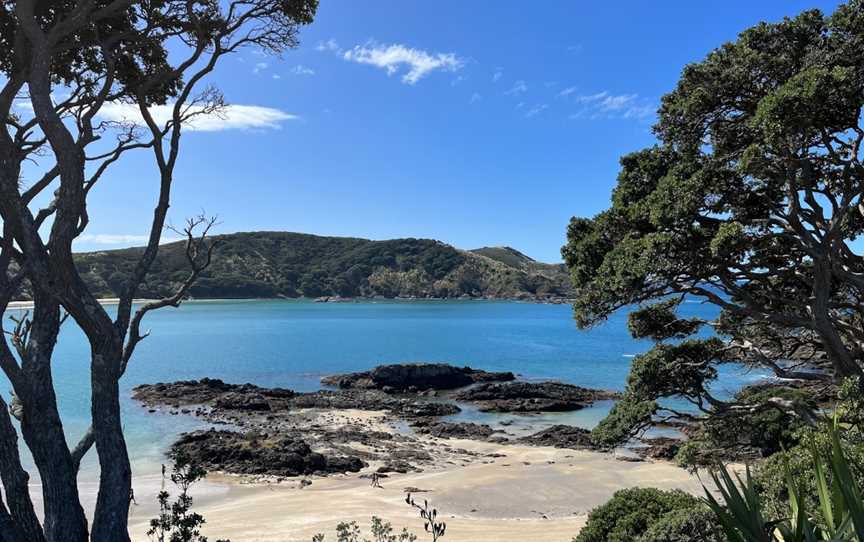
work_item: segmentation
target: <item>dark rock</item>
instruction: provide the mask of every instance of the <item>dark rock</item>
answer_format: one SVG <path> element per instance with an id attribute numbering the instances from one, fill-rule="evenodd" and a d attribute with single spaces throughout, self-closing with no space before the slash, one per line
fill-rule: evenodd
<path id="1" fill-rule="evenodd" d="M 364 462 L 357 457 L 327 456 L 312 451 L 305 441 L 279 436 L 273 437 L 259 434 L 217 430 L 191 432 L 183 435 L 171 448 L 172 454 L 183 454 L 206 469 L 237 474 L 245 474 L 287 476 L 352 472 L 357 472 L 365 466 Z"/>
<path id="2" fill-rule="evenodd" d="M 410 398 L 395 397 L 379 390 L 352 389 L 335 391 L 324 390 L 310 393 L 301 393 L 279 388 L 268 389 L 249 384 L 227 384 L 219 380 L 206 378 L 199 381 L 184 381 L 137 386 L 133 391 L 133 397 L 148 406 L 173 406 L 196 404 L 215 407 L 223 410 L 253 412 L 282 411 L 304 408 L 333 409 L 386 410 L 409 417 L 420 417 L 443 416 L 457 413 L 461 410 L 452 403 L 428 401 Z"/>
<path id="3" fill-rule="evenodd" d="M 404 474 L 418 469 L 406 461 L 395 460 L 397 461 L 390 461 L 378 468 L 377 471 L 379 474 L 394 473 L 392 472 Z"/>
<path id="4" fill-rule="evenodd" d="M 670 460 L 674 459 L 682 444 L 682 440 L 668 437 L 659 437 L 655 438 L 647 438 L 641 440 L 647 447 L 635 449 L 640 456 L 655 459 Z"/>
<path id="5" fill-rule="evenodd" d="M 215 407 L 230 410 L 263 411 L 270 411 L 270 406 L 266 398 L 261 393 L 253 392 L 249 393 L 229 392 L 219 396 L 215 402 Z"/>
<path id="6" fill-rule="evenodd" d="M 618 398 L 618 393 L 587 388 L 556 382 L 520 382 L 502 382 L 482 383 L 460 391 L 452 395 L 455 400 L 475 403 L 482 412 L 522 412 L 567 411 L 578 410 L 590 405 L 593 401 Z"/>
<path id="7" fill-rule="evenodd" d="M 322 379 L 322 383 L 342 389 L 375 389 L 398 393 L 431 390 L 448 390 L 468 386 L 477 382 L 510 381 L 515 379 L 514 373 L 506 372 L 498 373 L 472 369 L 468 367 L 457 367 L 446 364 L 394 364 L 379 366 L 370 371 L 329 376 Z"/>
<path id="8" fill-rule="evenodd" d="M 451 438 L 481 440 L 488 440 L 495 431 L 490 426 L 471 423 L 457 423 L 428 421 L 424 421 L 413 424 L 418 433 L 425 434 L 440 438 Z"/>
<path id="9" fill-rule="evenodd" d="M 555 425 L 531 435 L 519 438 L 516 442 L 537 446 L 549 446 L 559 448 L 582 449 L 594 448 L 590 438 L 590 431 L 577 427 L 565 425 Z"/>

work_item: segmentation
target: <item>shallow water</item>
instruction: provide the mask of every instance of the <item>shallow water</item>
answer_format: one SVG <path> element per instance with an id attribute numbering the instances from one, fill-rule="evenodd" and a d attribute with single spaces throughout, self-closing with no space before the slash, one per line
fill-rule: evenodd
<path id="1" fill-rule="evenodd" d="M 445 362 L 496 371 L 511 371 L 527 379 L 556 379 L 588 387 L 622 390 L 633 355 L 649 350 L 651 342 L 631 339 L 626 330 L 626 314 L 618 314 L 590 331 L 577 331 L 568 306 L 495 301 L 369 301 L 353 303 L 316 303 L 298 300 L 271 300 L 263 301 L 190 301 L 178 309 L 167 309 L 150 314 L 143 327 L 153 332 L 139 347 L 123 381 L 124 417 L 128 445 L 137 473 L 157 470 L 166 446 L 177 433 L 194 428 L 199 423 L 188 417 L 148 412 L 127 398 L 135 384 L 212 377 L 235 383 L 250 382 L 264 386 L 281 386 L 306 391 L 317 389 L 322 375 L 367 369 L 378 364 L 402 362 Z M 54 373 L 64 424 L 72 441 L 86 428 L 89 405 L 88 347 L 84 336 L 70 320 L 64 327 L 56 351 Z M 612 402 L 603 402 L 580 411 L 539 416 L 486 415 L 469 407 L 453 419 L 489 423 L 514 433 L 540 429 L 559 422 L 590 428 L 606 414 Z M 717 388 L 721 396 L 763 376 L 724 366 Z M 712 317 L 710 308 L 696 304 L 686 304 L 687 313 Z M 93 468 L 93 454 L 83 468 Z"/>

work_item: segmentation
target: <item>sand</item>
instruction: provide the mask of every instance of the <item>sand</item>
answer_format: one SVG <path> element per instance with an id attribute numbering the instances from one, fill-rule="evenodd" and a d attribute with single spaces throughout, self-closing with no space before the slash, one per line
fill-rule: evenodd
<path id="1" fill-rule="evenodd" d="M 360 476 L 377 467 L 372 465 L 362 473 L 324 478 L 310 477 L 311 485 L 301 488 L 298 480 L 275 483 L 245 483 L 237 477 L 213 475 L 194 488 L 196 509 L 208 519 L 203 532 L 212 539 L 229 538 L 234 542 L 273 542 L 310 541 L 315 533 L 326 533 L 326 540 L 335 540 L 335 527 L 341 521 L 357 521 L 368 534 L 369 519 L 374 515 L 391 522 L 398 531 L 405 526 L 420 536 L 424 525 L 414 510 L 405 503 L 405 488 L 418 488 L 426 491 L 414 494 L 417 501 L 428 499 L 448 525 L 445 541 L 460 542 L 570 541 L 584 524 L 589 510 L 609 499 L 616 490 L 636 486 L 682 489 L 697 495 L 703 493 L 700 480 L 668 462 L 634 462 L 617 460 L 612 454 L 539 447 L 427 438 L 431 446 L 432 441 L 488 455 L 481 460 L 472 462 L 455 460 L 420 473 L 392 474 L 381 481 L 382 488 L 371 487 L 369 479 Z M 133 505 L 130 526 L 133 542 L 145 542 L 148 519 L 156 515 L 155 496 L 160 488 L 161 477 L 135 478 L 135 491 L 139 505 Z M 375 413 L 349 412 L 346 416 L 360 415 L 374 421 Z"/>

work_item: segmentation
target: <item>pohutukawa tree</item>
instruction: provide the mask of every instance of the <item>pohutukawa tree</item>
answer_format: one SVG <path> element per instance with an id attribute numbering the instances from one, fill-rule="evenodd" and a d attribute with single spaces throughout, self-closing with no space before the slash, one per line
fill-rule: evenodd
<path id="1" fill-rule="evenodd" d="M 212 222 L 202 217 L 190 220 L 185 229 L 190 274 L 171 297 L 136 306 L 132 302 L 156 257 L 166 220 L 183 127 L 197 115 L 219 114 L 224 105 L 219 91 L 201 85 L 223 57 L 248 46 L 273 54 L 297 46 L 298 30 L 313 20 L 318 0 L 60 0 L 0 0 L 0 118 L 5 122 L 0 134 L 0 317 L 23 287 L 34 303 L 29 315 L 4 329 L 0 341 L 0 365 L 15 394 L 8 402 L 0 395 L 0 475 L 4 498 L 0 498 L 0 542 L 121 542 L 126 540 L 131 471 L 122 429 L 118 384 L 140 341 L 147 335 L 140 330 L 143 317 L 152 310 L 179 304 L 194 281 L 209 263 L 214 245 L 205 239 Z M 115 315 L 109 314 L 88 289 L 75 267 L 71 244 L 88 226 L 87 196 L 125 154 L 139 148 L 153 154 L 153 181 L 158 187 L 148 242 L 134 271 L 122 287 Z M 83 330 L 91 346 L 91 428 L 83 436 L 65 434 L 52 381 L 51 360 L 60 327 L 67 315 Z M 83 456 L 94 446 L 101 467 L 98 496 L 89 526 L 77 492 L 76 475 Z M 44 509 L 41 519 L 34 510 L 17 445 L 19 428 L 40 476 Z M 136 111 L 139 122 L 107 122 L 99 113 L 108 105 Z M 153 114 L 155 105 L 170 111 L 167 120 Z M 70 449 L 67 437 L 81 441 Z"/>
<path id="2" fill-rule="evenodd" d="M 629 317 L 632 335 L 658 341 L 651 351 L 634 359 L 625 397 L 595 433 L 598 440 L 609 445 L 627 438 L 657 415 L 671 413 L 659 408 L 656 399 L 682 396 L 707 415 L 768 408 L 795 408 L 781 397 L 765 397 L 759 404 L 717 398 L 708 391 L 720 364 L 737 360 L 775 372 L 779 377 L 831 383 L 846 377 L 861 378 L 864 359 L 864 261 L 856 241 L 864 230 L 864 166 L 862 160 L 864 85 L 864 2 L 853 0 L 828 17 L 815 9 L 775 24 L 758 24 L 684 70 L 675 90 L 663 98 L 654 130 L 660 144 L 624 157 L 610 208 L 591 219 L 574 218 L 568 228 L 568 242 L 562 251 L 578 291 L 574 314 L 580 327 L 590 327 L 622 307 L 640 305 Z M 676 312 L 684 297 L 717 306 L 718 319 L 683 318 Z M 694 335 L 708 326 L 717 333 Z"/>

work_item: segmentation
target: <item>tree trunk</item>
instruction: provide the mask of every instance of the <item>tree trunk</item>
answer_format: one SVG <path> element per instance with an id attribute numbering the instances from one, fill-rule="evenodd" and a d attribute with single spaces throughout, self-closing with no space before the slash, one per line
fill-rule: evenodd
<path id="1" fill-rule="evenodd" d="M 832 321 L 829 312 L 829 300 L 832 286 L 831 281 L 832 277 L 830 263 L 826 258 L 814 260 L 813 304 L 811 308 L 814 329 L 819 336 L 835 372 L 835 376 L 839 379 L 849 377 L 858 377 L 860 383 L 864 384 L 864 370 L 854 358 Z"/>
<path id="2" fill-rule="evenodd" d="M 122 342 L 106 338 L 107 344 L 92 345 L 93 351 L 91 374 L 92 398 L 92 418 L 95 435 L 95 443 L 101 470 L 99 489 L 91 536 L 91 542 L 129 542 L 128 529 L 128 518 L 131 484 L 131 471 L 127 449 L 122 429 L 119 398 L 118 373 L 122 356 Z"/>
<path id="3" fill-rule="evenodd" d="M 77 473 L 66 440 L 56 400 L 51 369 L 51 359 L 60 325 L 59 307 L 56 301 L 44 292 L 34 289 L 34 314 L 26 355 L 22 361 L 22 370 L 26 388 L 20 397 L 23 408 L 21 424 L 22 435 L 32 454 L 41 478 L 44 504 L 44 516 L 43 527 L 46 542 L 86 542 L 88 537 L 86 516 L 80 503 L 77 487 Z"/>
<path id="4" fill-rule="evenodd" d="M 4 487 L 8 510 L 3 506 L 0 498 L 0 542 L 44 542 L 44 536 L 30 498 L 28 485 L 29 477 L 21 465 L 16 432 L 11 420 L 6 402 L 0 396 L 0 479 Z"/>

